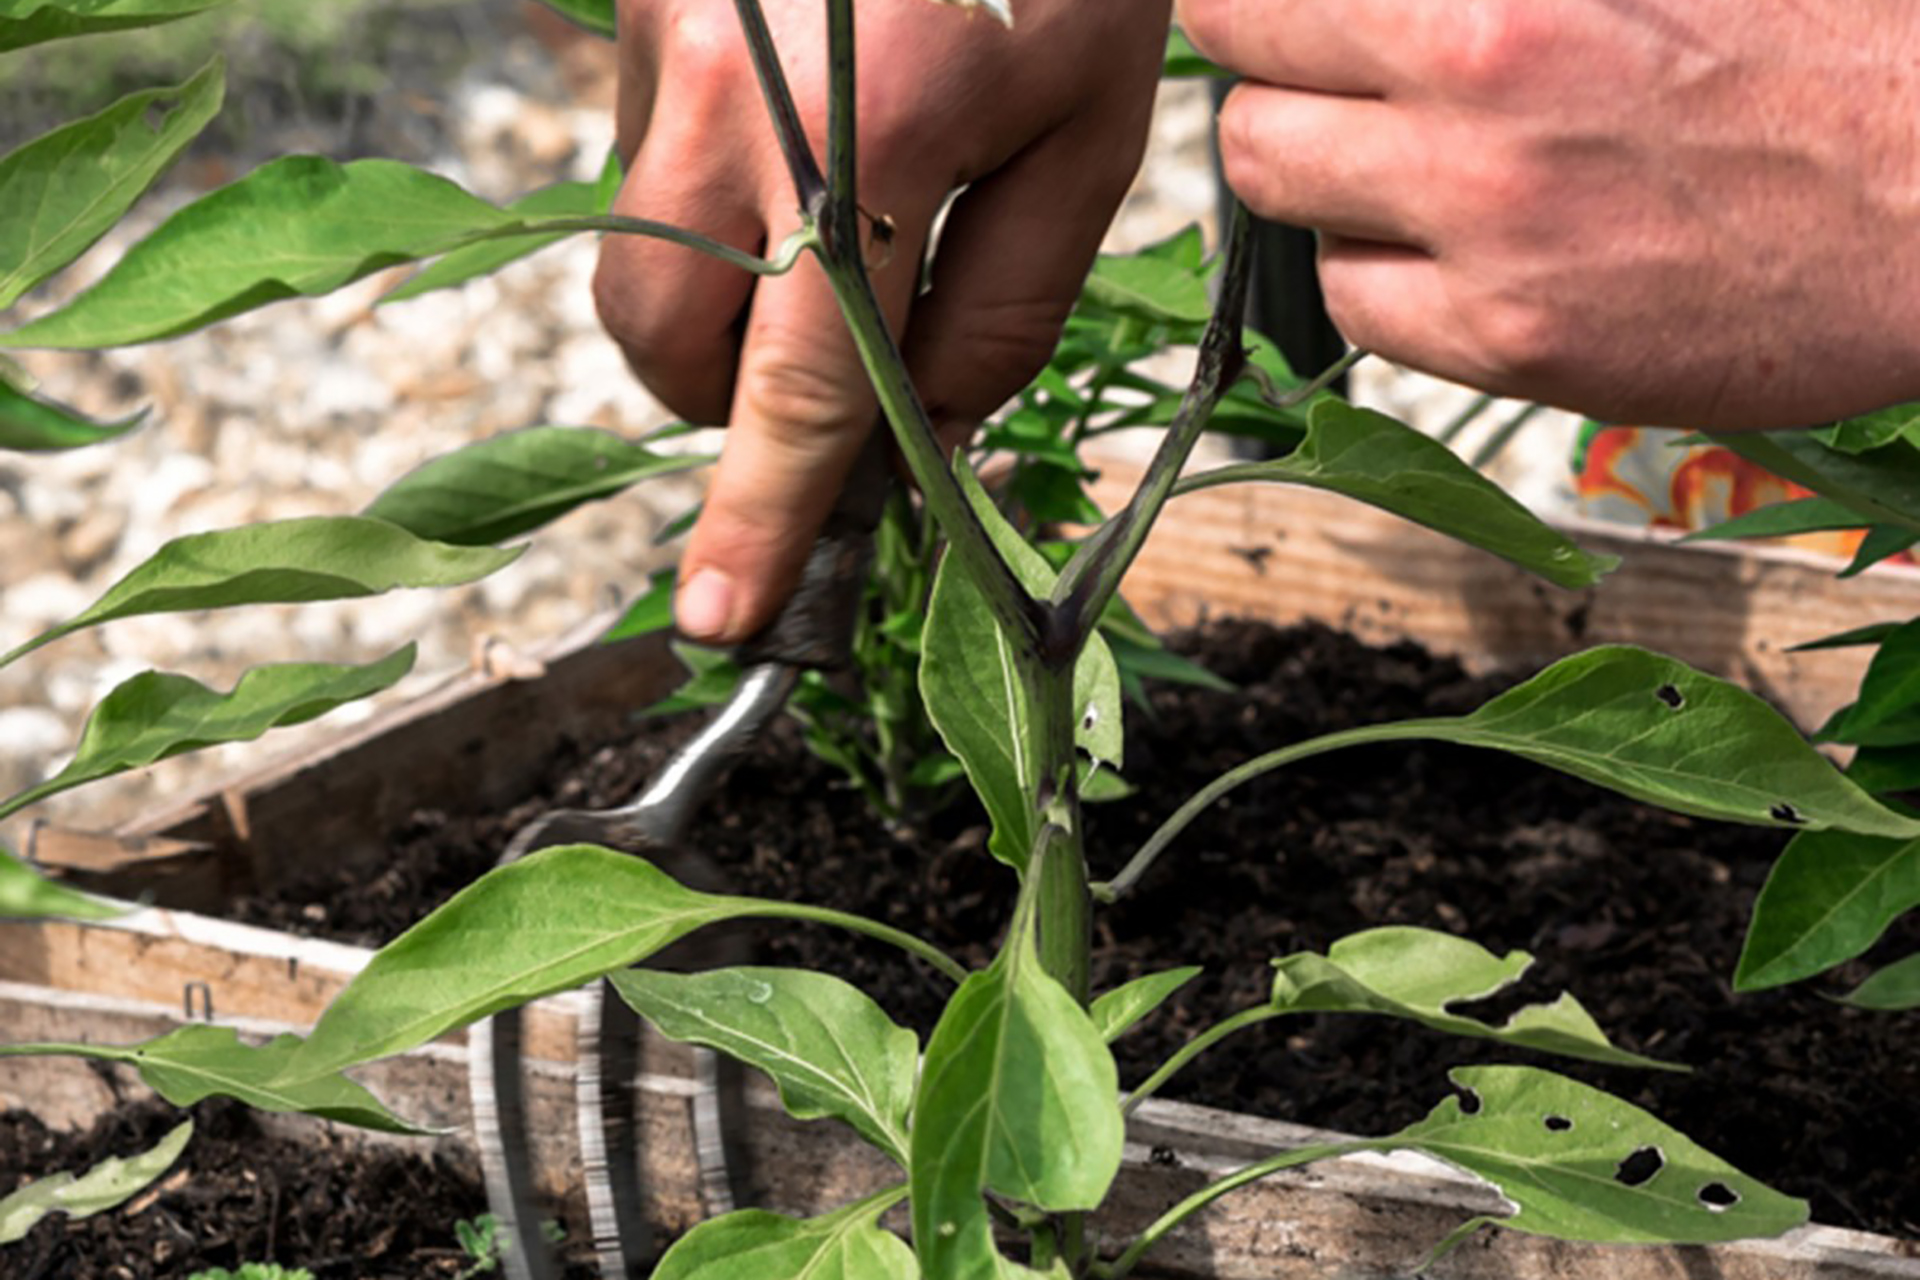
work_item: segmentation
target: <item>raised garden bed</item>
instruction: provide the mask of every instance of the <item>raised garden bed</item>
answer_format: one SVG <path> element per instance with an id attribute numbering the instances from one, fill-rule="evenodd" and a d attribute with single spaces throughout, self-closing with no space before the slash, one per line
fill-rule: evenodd
<path id="1" fill-rule="evenodd" d="M 1765 1156 L 1798 1145 L 1800 1183 L 1713 1136 L 1664 1080 L 1641 1099 L 1736 1162 L 1816 1200 L 1817 1214 L 1920 1236 L 1913 1191 L 1866 1215 L 1841 1198 L 1867 1181 L 1908 1177 L 1916 1140 L 1897 1127 L 1920 1094 L 1915 1033 L 1882 1030 L 1875 1059 L 1850 1038 L 1869 1017 L 1835 1010 L 1806 992 L 1735 1003 L 1723 993 L 1741 916 L 1779 838 L 1666 819 L 1577 787 L 1583 808 L 1557 813 L 1536 770 L 1507 782 L 1490 757 L 1416 748 L 1339 757 L 1261 800 L 1246 792 L 1226 812 L 1266 838 L 1251 858 L 1194 829 L 1139 905 L 1111 914 L 1100 981 L 1121 980 L 1150 958 L 1128 943 L 1156 928 L 1217 937 L 1229 949 L 1195 995 L 1218 1010 L 1250 999 L 1268 955 L 1315 946 L 1359 923 L 1406 919 L 1537 952 L 1550 988 L 1566 981 L 1633 1047 L 1714 1067 L 1690 1087 Z M 1336 621 L 1374 639 L 1416 632 L 1478 671 L 1537 663 L 1601 640 L 1637 639 L 1753 685 L 1809 724 L 1846 698 L 1859 674 L 1856 654 L 1785 655 L 1795 641 L 1914 611 L 1915 577 L 1895 572 L 1835 587 L 1828 568 L 1799 556 L 1682 551 L 1645 538 L 1586 539 L 1628 556 L 1628 566 L 1596 596 L 1559 596 L 1487 559 L 1335 499 L 1227 491 L 1190 498 L 1141 563 L 1130 597 L 1157 622 L 1236 613 Z M 601 802 L 645 776 L 664 744 L 623 754 L 593 748 L 626 732 L 624 709 L 657 697 L 667 678 L 656 648 L 557 650 L 538 681 L 473 680 L 294 764 L 276 766 L 103 842 L 44 835 L 44 860 L 82 862 L 123 892 L 146 879 L 146 854 L 203 897 L 251 897 L 302 927 L 337 922 L 339 893 L 302 902 L 293 885 L 351 883 L 355 908 L 381 898 L 395 844 L 456 846 L 481 862 L 541 799 L 513 805 L 540 787 L 564 803 Z M 1238 1194 L 1159 1256 L 1169 1275 L 1279 1276 L 1402 1271 L 1473 1202 L 1465 1183 L 1422 1162 L 1351 1160 Z M 216 1012 L 306 1020 L 361 961 L 356 949 L 151 910 L 115 927 L 39 925 L 0 952 L 0 978 L 123 993 L 132 969 L 156 974 L 152 999 L 176 1002 L 186 981 L 205 982 Z M 818 895 L 879 888 L 879 914 L 984 947 L 1006 887 L 978 851 L 979 829 L 966 821 L 863 853 L 844 834 L 857 807 L 827 791 L 821 813 L 770 838 L 720 801 L 701 824 L 703 839 L 733 841 L 747 891 Z M 1239 670 L 1247 700 L 1163 707 L 1176 748 L 1143 746 L 1129 771 L 1177 790 L 1176 763 L 1204 777 L 1252 749 L 1347 722 L 1471 706 L 1492 689 L 1411 650 L 1367 660 L 1388 673 L 1386 701 L 1358 702 L 1361 678 L 1316 669 L 1292 687 L 1251 688 L 1304 657 L 1248 635 Z M 1444 1041 L 1323 1019 L 1250 1034 L 1218 1071 L 1256 1109 L 1376 1132 L 1430 1105 L 1444 1088 Z M 1590 1251 L 1503 1233 L 1478 1242 L 1446 1264 L 1455 1275 L 1550 1275 L 1586 1257 L 1598 1274 L 1920 1275 L 1914 1249 L 1897 1241 L 1813 1231 L 1784 1243 L 1715 1250 Z M 1122 1216 L 1159 1209 L 1216 1172 L 1303 1131 L 1168 1103 L 1140 1127 Z M 1761 1072 L 1807 1093 L 1885 1091 L 1878 1120 L 1865 1131 L 1789 1134 L 1716 1071 L 1746 1048 L 1721 1040 L 1729 1024 L 1672 1018 L 1688 987 L 1734 1023 L 1777 1021 L 1801 1031 Z M 822 1208 L 853 1184 L 817 1176 L 838 1143 L 757 1163 L 774 1207 Z M 923 1021 L 912 974 L 894 959 L 853 947 L 839 965 L 903 1017 Z M 1582 833 L 1608 825 L 1640 855 L 1646 877 L 1600 871 Z M 1442 848 L 1418 784 L 1464 807 L 1464 853 Z M 536 1054 L 559 1063 L 570 1054 L 569 1002 L 548 1002 Z M 1093 855 L 1118 860 L 1137 837 L 1106 811 L 1094 816 Z M 823 789 L 786 762 L 742 782 L 741 792 Z M 1595 987 L 1619 975 L 1653 984 L 1612 998 Z M 771 961 L 792 960 L 796 935 L 765 940 Z M 1256 727 L 1237 709 L 1259 698 L 1272 718 Z M 1151 1058 L 1152 1025 L 1120 1046 Z M 1237 912 L 1257 899 L 1281 908 L 1263 921 Z M 662 1152 L 686 1138 L 671 1123 L 655 1137 Z M 1333 1103 L 1313 1100 L 1313 1076 L 1333 1082 Z M 1605 1083 L 1634 1097 L 1642 1086 L 1616 1075 Z M 546 1165 L 566 1186 L 565 1153 Z M 1203 1097 L 1221 1081 L 1189 1075 Z"/>

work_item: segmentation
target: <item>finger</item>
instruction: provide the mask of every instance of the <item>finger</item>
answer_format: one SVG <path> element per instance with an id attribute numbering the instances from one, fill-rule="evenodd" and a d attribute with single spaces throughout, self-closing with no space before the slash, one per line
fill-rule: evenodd
<path id="1" fill-rule="evenodd" d="M 790 275 L 762 280 L 754 295 L 720 464 L 684 557 L 675 617 L 685 635 L 712 643 L 737 643 L 762 627 L 786 598 L 846 474 L 876 419 L 876 401 L 823 269 L 809 256 Z M 900 218 L 891 260 L 873 272 L 874 285 L 889 323 L 897 334 L 912 300 L 918 261 L 930 210 Z"/>
<path id="2" fill-rule="evenodd" d="M 1275 221 L 1332 232 L 1352 238 L 1420 245 L 1426 243 L 1436 189 L 1430 174 L 1435 162 L 1431 147 L 1420 147 L 1404 112 L 1390 103 L 1242 83 L 1231 92 L 1219 118 L 1219 146 L 1227 183 L 1254 212 Z"/>
<path id="3" fill-rule="evenodd" d="M 602 241 L 593 292 L 603 325 L 622 349 L 636 374 L 674 414 L 698 424 L 725 422 L 739 347 L 737 326 L 753 289 L 753 275 L 697 251 L 652 237 L 614 233 Z M 655 118 L 633 157 L 612 212 L 674 225 L 748 252 L 759 252 L 766 238 L 760 195 L 765 165 L 780 162 L 760 140 L 764 127 L 753 98 L 730 98 L 726 88 L 735 78 L 717 55 L 708 59 L 682 55 L 672 64 L 663 91 L 676 108 Z M 750 139 L 739 146 L 725 143 L 736 136 Z"/>
<path id="4" fill-rule="evenodd" d="M 1049 359 L 1109 222 L 1139 163 L 1139 149 L 1112 145 L 1112 137 L 1140 138 L 1144 131 L 1106 114 L 1084 118 L 1041 139 L 961 195 L 947 219 L 934 260 L 931 290 L 916 302 L 906 344 L 907 360 L 927 409 L 948 448 L 963 442 L 977 424 L 1027 384 Z"/>
<path id="5" fill-rule="evenodd" d="M 1401 0 L 1179 0 L 1176 19 L 1199 51 L 1227 68 L 1257 81 L 1344 95 L 1375 96 L 1386 94 L 1399 80 L 1379 51 L 1406 23 L 1417 18 Z M 1452 11 L 1454 5 L 1425 6 Z"/>
<path id="6" fill-rule="evenodd" d="M 1419 370 L 1493 392 L 1513 393 L 1517 372 L 1488 359 L 1483 329 L 1491 314 L 1484 306 L 1463 306 L 1441 262 L 1422 251 L 1401 246 L 1322 235 L 1318 269 L 1328 312 L 1343 336 L 1354 346 Z"/>

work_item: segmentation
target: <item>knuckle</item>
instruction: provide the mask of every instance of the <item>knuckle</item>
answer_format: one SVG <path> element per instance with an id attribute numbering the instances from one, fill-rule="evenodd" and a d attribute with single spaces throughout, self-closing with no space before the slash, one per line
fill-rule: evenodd
<path id="1" fill-rule="evenodd" d="M 864 398 L 844 369 L 826 367 L 824 362 L 783 355 L 755 360 L 741 371 L 742 408 L 761 420 L 804 435 L 824 435 L 843 430 L 859 417 Z"/>
<path id="2" fill-rule="evenodd" d="M 1176 0 L 1176 19 L 1182 31 L 1204 56 L 1218 60 L 1222 55 L 1231 25 L 1229 11 L 1232 6 L 1225 0 Z"/>
<path id="3" fill-rule="evenodd" d="M 1517 84 L 1534 79 L 1542 66 L 1548 62 L 1558 35 L 1553 7 L 1540 5 L 1523 0 L 1485 0 L 1481 3 L 1461 6 L 1456 21 L 1443 23 L 1429 50 L 1442 83 L 1475 99 L 1495 98 L 1513 90 Z"/>
<path id="4" fill-rule="evenodd" d="M 1525 299 L 1492 299 L 1473 309 L 1466 317 L 1473 343 L 1493 380 L 1504 386 L 1527 386 L 1550 378 L 1570 361 L 1574 336 L 1562 310 Z"/>
<path id="5" fill-rule="evenodd" d="M 948 363 L 928 380 L 924 392 L 931 416 L 974 419 L 992 412 L 1040 372 L 1051 355 L 1067 315 L 1066 307 L 1051 303 L 1023 302 L 979 310 L 965 317 L 956 317 L 953 327 L 943 333 L 941 353 Z"/>

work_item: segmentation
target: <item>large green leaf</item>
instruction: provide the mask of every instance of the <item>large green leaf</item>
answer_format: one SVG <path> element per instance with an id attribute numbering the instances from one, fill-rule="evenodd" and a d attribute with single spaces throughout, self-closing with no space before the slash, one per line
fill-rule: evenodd
<path id="1" fill-rule="evenodd" d="M 1884 1011 L 1903 1011 L 1920 1009 L 1920 953 L 1878 970 L 1844 998 L 1846 1003 L 1863 1008 Z"/>
<path id="2" fill-rule="evenodd" d="M 1911 443 L 1920 443 L 1920 403 L 1904 403 L 1839 422 L 1827 427 L 1817 428 L 1808 433 L 1823 444 L 1844 453 L 1855 454 L 1866 452 L 1903 439 Z"/>
<path id="3" fill-rule="evenodd" d="M 1790 842 L 1775 865 L 1757 901 L 1734 979 L 1735 990 L 1754 991 L 1809 978 L 1866 951 L 1899 916 L 1920 906 L 1920 840 L 1870 837 L 1835 831 L 1801 833 Z"/>
<path id="4" fill-rule="evenodd" d="M 1199 966 L 1188 966 L 1145 975 L 1103 994 L 1092 1002 L 1089 1013 L 1103 1040 L 1111 1043 L 1158 1007 L 1175 992 L 1203 971 Z"/>
<path id="5" fill-rule="evenodd" d="M 451 251 L 381 297 L 381 305 L 405 300 L 437 290 L 459 286 L 479 276 L 487 275 L 566 237 L 571 233 L 560 232 L 479 242 Z M 621 172 L 617 154 L 610 154 L 600 178 L 593 182 L 560 182 L 531 193 L 507 205 L 507 212 L 517 216 L 589 215 L 608 212 L 620 184 Z"/>
<path id="6" fill-rule="evenodd" d="M 1855 529 L 1867 523 L 1865 516 L 1830 498 L 1815 496 L 1760 507 L 1715 525 L 1688 533 L 1680 541 L 1731 540 L 1796 536 L 1808 533 Z"/>
<path id="7" fill-rule="evenodd" d="M 183 19 L 225 3 L 229 0 L 0 0 L 0 53 L 56 39 L 157 25 Z"/>
<path id="8" fill-rule="evenodd" d="M 1856 751 L 1846 770 L 1847 776 L 1872 795 L 1883 796 L 1920 789 L 1920 744 L 1886 748 L 1863 747 Z"/>
<path id="9" fill-rule="evenodd" d="M 280 1078 L 302 1044 L 298 1037 L 285 1034 L 257 1047 L 241 1043 L 233 1029 L 194 1023 L 142 1044 L 122 1047 L 93 1044 L 51 1043 L 0 1045 L 0 1056 L 73 1056 L 134 1066 L 145 1082 L 171 1104 L 186 1107 L 212 1096 L 230 1096 L 258 1109 L 273 1112 L 298 1112 L 364 1128 L 403 1134 L 429 1133 L 395 1116 L 369 1091 L 338 1073 L 320 1073 L 289 1084 Z"/>
<path id="10" fill-rule="evenodd" d="M 1833 741 L 1871 747 L 1898 747 L 1920 743 L 1920 619 L 1903 625 L 1886 637 L 1869 663 L 1855 702 L 1834 717 L 1822 730 L 1821 737 Z"/>
<path id="11" fill-rule="evenodd" d="M 1449 1077 L 1477 1100 L 1471 1113 L 1451 1096 L 1424 1119 L 1393 1136 L 1369 1143 L 1378 1149 L 1413 1148 L 1491 1181 L 1519 1210 L 1513 1216 L 1494 1219 L 1501 1227 L 1566 1240 L 1627 1243 L 1709 1243 L 1778 1235 L 1807 1221 L 1807 1204 L 1774 1191 L 1737 1170 L 1645 1112 L 1596 1089 L 1544 1071 L 1514 1066 L 1458 1068 Z M 1657 1159 L 1650 1176 L 1637 1176 Z"/>
<path id="12" fill-rule="evenodd" d="M 920 1058 L 915 1033 L 896 1025 L 874 1001 L 844 981 L 827 974 L 801 970 L 744 967 L 689 974 L 636 969 L 613 974 L 610 980 L 621 996 L 669 1039 L 712 1047 L 766 1073 L 778 1087 L 786 1111 L 800 1119 L 838 1118 L 904 1166 L 907 1159 L 907 1123 Z"/>
<path id="13" fill-rule="evenodd" d="M 923 635 L 920 686 L 929 717 L 950 751 L 960 760 L 993 821 L 990 851 L 1015 869 L 1024 868 L 1038 825 L 1032 803 L 1041 783 L 1020 730 L 1028 721 L 1027 696 L 1016 667 L 1015 638 L 1005 634 L 955 556 L 945 557 L 936 576 Z M 1105 640 L 1095 634 L 1081 654 L 1074 672 L 1075 741 L 1091 756 L 1117 768 L 1123 763 L 1123 698 L 1117 667 Z M 987 531 L 1025 588 L 1038 596 L 1049 592 L 1057 575 L 1045 559 L 993 507 L 971 472 L 961 467 L 962 482 Z"/>
<path id="14" fill-rule="evenodd" d="M 0 449 L 39 452 L 73 449 L 116 439 L 137 427 L 144 420 L 145 412 L 111 423 L 94 421 L 68 407 L 17 388 L 4 377 L 0 375 Z"/>
<path id="15" fill-rule="evenodd" d="M 0 158 L 0 306 L 4 310 L 25 292 L 72 261 L 109 229 L 220 110 L 224 88 L 224 63 L 218 57 L 181 86 L 132 93 L 92 116 L 58 128 Z"/>
<path id="16" fill-rule="evenodd" d="M 910 1170 L 914 1242 L 928 1280 L 1026 1280 L 1037 1273 L 1000 1254 L 983 1194 L 988 1192 L 1050 1212 L 1089 1210 L 1099 1206 L 1119 1168 L 1124 1137 L 1114 1060 L 1091 1017 L 1058 982 L 1045 973 L 1036 952 L 1030 919 L 1017 918 L 1007 945 L 991 967 L 968 978 L 954 994 L 930 1038 L 914 1107 Z"/>
<path id="17" fill-rule="evenodd" d="M 1325 955 L 1300 953 L 1275 960 L 1271 1005 L 1283 1013 L 1338 1012 L 1379 1014 L 1413 1020 L 1440 1031 L 1609 1064 L 1669 1069 L 1668 1064 L 1615 1048 L 1584 1008 L 1564 991 L 1553 1003 L 1526 1005 L 1498 1027 L 1450 1010 L 1451 1005 L 1492 996 L 1516 983 L 1533 963 L 1530 954 L 1513 950 L 1502 958 L 1468 940 L 1426 929 L 1396 926 L 1367 930 L 1336 941 Z"/>
<path id="18" fill-rule="evenodd" d="M 1082 305 L 1144 321 L 1201 324 L 1210 317 L 1212 309 L 1204 271 L 1164 256 L 1140 253 L 1124 255 L 1100 255 L 1083 288 Z"/>
<path id="19" fill-rule="evenodd" d="M 1920 451 L 1900 440 L 1856 455 L 1827 445 L 1805 432 L 1787 431 L 1767 433 L 1733 433 L 1713 436 L 1714 442 L 1790 481 L 1839 502 L 1868 518 L 1862 523 L 1889 524 L 1920 533 Z"/>
<path id="20" fill-rule="evenodd" d="M 534 530 L 587 502 L 611 496 L 643 479 L 685 471 L 712 461 L 707 455 L 659 455 L 608 432 L 587 428 L 539 426 L 501 434 L 428 461 L 389 487 L 364 512 L 397 525 L 420 537 L 457 545 L 492 544 Z"/>
<path id="21" fill-rule="evenodd" d="M 61 310 L 0 336 L 6 346 L 88 348 L 140 343 L 182 334 L 259 306 L 295 296 L 324 294 L 378 270 L 446 252 L 490 232 L 512 227 L 517 219 L 443 178 L 391 160 L 369 159 L 340 164 L 318 156 L 288 156 L 269 162 L 247 176 L 184 207 L 126 253 L 104 278 Z"/>
<path id="22" fill-rule="evenodd" d="M 10 919 L 65 918 L 89 920 L 110 919 L 123 914 L 121 910 L 41 877 L 4 847 L 0 847 L 0 922 Z"/>
<path id="23" fill-rule="evenodd" d="M 877 1217 L 905 1196 L 905 1187 L 893 1187 L 829 1214 L 809 1219 L 797 1219 L 760 1210 L 738 1211 L 698 1224 L 670 1248 L 653 1273 L 653 1280 L 917 1280 L 921 1273 L 912 1250 L 900 1238 L 878 1226 Z"/>
<path id="24" fill-rule="evenodd" d="M 460 585 L 479 579 L 514 561 L 522 549 L 462 548 L 425 540 L 385 521 L 363 517 L 307 517 L 177 537 L 123 577 L 79 615 L 40 634 L 0 658 L 1 667 L 57 639 L 83 629 L 131 616 L 266 603 L 295 603 L 364 597 L 395 589 Z"/>
<path id="25" fill-rule="evenodd" d="M 183 1152 L 194 1130 L 191 1120 L 178 1125 L 153 1149 L 134 1157 L 105 1159 L 80 1176 L 57 1174 L 31 1182 L 0 1199 L 0 1245 L 15 1243 L 24 1238 L 41 1220 L 58 1213 L 80 1220 L 123 1204 L 168 1171 Z"/>
<path id="26" fill-rule="evenodd" d="M 381 660 L 367 665 L 281 664 L 257 667 L 244 674 L 230 693 L 221 693 L 184 676 L 147 671 L 118 685 L 91 713 L 71 761 L 53 777 L 0 804 L 0 819 L 46 797 L 95 780 L 218 743 L 252 741 L 271 729 L 307 722 L 346 704 L 389 688 L 412 668 L 416 648 L 410 644 Z"/>
<path id="27" fill-rule="evenodd" d="M 1308 415 L 1308 433 L 1297 450 L 1282 459 L 1222 467 L 1183 480 L 1177 492 L 1186 493 L 1223 484 L 1253 481 L 1296 483 L 1340 493 L 1401 516 L 1502 557 L 1564 588 L 1590 587 L 1618 562 L 1616 557 L 1587 553 L 1545 523 L 1437 441 L 1380 413 L 1327 397 L 1314 404 Z"/>

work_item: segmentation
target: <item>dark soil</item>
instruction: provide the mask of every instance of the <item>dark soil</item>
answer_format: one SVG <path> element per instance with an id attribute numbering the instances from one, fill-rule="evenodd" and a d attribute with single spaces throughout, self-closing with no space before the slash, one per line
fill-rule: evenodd
<path id="1" fill-rule="evenodd" d="M 57 1215 L 39 1223 L 25 1239 L 0 1251 L 0 1274 L 13 1280 L 158 1280 L 218 1267 L 237 1271 L 245 1262 L 273 1262 L 306 1269 L 318 1280 L 414 1280 L 457 1276 L 474 1261 L 458 1244 L 454 1224 L 486 1213 L 485 1196 L 475 1172 L 410 1155 L 345 1146 L 336 1139 L 304 1143 L 262 1134 L 252 1111 L 237 1103 L 212 1100 L 189 1109 L 197 1128 L 181 1160 L 167 1175 L 122 1207 L 80 1221 Z M 182 1111 L 155 1101 L 123 1105 L 85 1133 L 58 1134 L 23 1112 L 0 1113 L 0 1196 L 13 1190 L 16 1182 L 61 1171 L 78 1173 L 111 1156 L 129 1156 L 152 1148 L 182 1119 Z"/>
<path id="2" fill-rule="evenodd" d="M 1454 931 L 1494 949 L 1525 948 L 1539 959 L 1525 989 L 1533 999 L 1571 988 L 1619 1044 L 1696 1069 L 1686 1077 L 1541 1061 L 1644 1105 L 1750 1173 L 1812 1201 L 1818 1221 L 1914 1237 L 1920 1226 L 1920 1019 L 1864 1013 L 1828 1002 L 1833 982 L 1735 998 L 1728 985 L 1753 900 L 1783 840 L 1780 833 L 1670 816 L 1505 756 L 1436 744 L 1352 750 L 1291 768 L 1236 791 L 1183 835 L 1132 897 L 1096 915 L 1096 990 L 1175 964 L 1203 963 L 1208 971 L 1117 1046 L 1123 1080 L 1137 1081 L 1194 1031 L 1265 998 L 1269 957 L 1326 945 L 1355 929 L 1398 922 Z M 1097 876 L 1112 874 L 1177 803 L 1227 768 L 1276 745 L 1358 724 L 1469 710 L 1513 681 L 1476 678 L 1410 644 L 1375 650 L 1328 629 L 1222 624 L 1177 643 L 1240 687 L 1229 695 L 1160 686 L 1149 715 L 1135 713 L 1125 772 L 1140 794 L 1091 811 L 1089 845 Z M 970 964 L 985 963 L 1007 916 L 1012 878 L 986 855 L 978 813 L 951 813 L 919 833 L 881 830 L 859 799 L 782 730 L 738 768 L 728 792 L 697 822 L 698 847 L 725 867 L 736 891 L 856 910 L 922 934 Z M 1448 1066 L 1530 1055 L 1426 1033 L 1384 1019 L 1324 1017 L 1278 1020 L 1240 1033 L 1175 1079 L 1164 1095 L 1361 1134 L 1387 1132 L 1422 1116 L 1445 1092 Z M 690 727 L 682 724 L 555 762 L 543 794 L 502 815 L 419 814 L 396 836 L 393 868 L 374 882 L 316 886 L 304 896 L 245 904 L 247 920 L 367 943 L 382 941 L 487 867 L 520 824 L 549 805 L 598 805 L 625 798 Z M 825 930 L 761 934 L 762 962 L 828 968 L 863 986 L 900 1019 L 925 1030 L 937 1016 L 944 989 L 928 972 L 885 948 Z M 1920 948 L 1920 919 L 1907 919 L 1868 961 Z"/>

